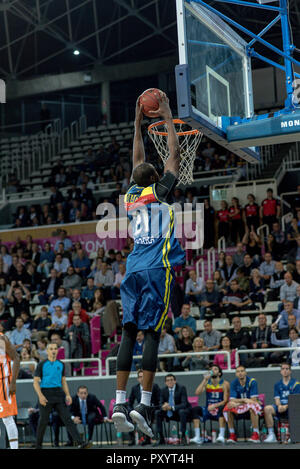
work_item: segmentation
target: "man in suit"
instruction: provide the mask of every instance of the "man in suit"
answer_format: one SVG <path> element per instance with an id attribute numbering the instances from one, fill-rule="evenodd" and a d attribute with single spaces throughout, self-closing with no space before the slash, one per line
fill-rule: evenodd
<path id="1" fill-rule="evenodd" d="M 128 403 L 130 410 L 134 409 L 135 400 L 138 405 L 141 401 L 142 388 L 143 376 L 143 370 L 138 370 L 137 375 L 137 379 L 138 383 L 132 387 L 131 392 L 129 398 L 129 403 Z M 154 383 L 152 389 L 151 403 L 151 407 L 158 409 L 160 408 L 160 389 L 158 385 Z M 143 446 L 151 443 L 150 436 L 144 435 L 144 439 L 141 445 Z M 134 432 L 130 432 L 129 435 L 130 438 L 128 446 L 132 446 L 134 443 Z M 152 424 L 154 420 L 154 411 L 152 414 Z"/>
<path id="2" fill-rule="evenodd" d="M 172 420 L 180 421 L 181 444 L 186 446 L 187 442 L 185 434 L 187 421 L 192 418 L 191 406 L 188 401 L 186 387 L 178 384 L 174 375 L 168 374 L 165 379 L 166 386 L 161 390 L 160 399 L 160 409 L 156 410 L 155 413 L 158 437 L 155 446 L 165 444 L 163 436 L 162 425 L 163 420 L 166 419 L 167 421 Z"/>
<path id="3" fill-rule="evenodd" d="M 40 290 L 38 294 L 40 304 L 48 304 L 57 294 L 58 289 L 61 285 L 62 283 L 62 279 L 58 277 L 57 272 L 53 267 L 50 272 L 50 277 L 49 277 L 45 280 L 43 280 L 40 286 Z"/>
<path id="4" fill-rule="evenodd" d="M 108 420 L 106 410 L 102 403 L 98 399 L 95 395 L 89 394 L 88 389 L 86 386 L 83 385 L 78 387 L 76 396 L 72 397 L 72 403 L 70 409 L 73 420 L 75 424 L 82 424 L 88 427 L 88 441 L 92 441 L 93 432 L 95 424 L 101 423 Z M 69 439 L 71 439 L 71 435 L 69 435 Z"/>

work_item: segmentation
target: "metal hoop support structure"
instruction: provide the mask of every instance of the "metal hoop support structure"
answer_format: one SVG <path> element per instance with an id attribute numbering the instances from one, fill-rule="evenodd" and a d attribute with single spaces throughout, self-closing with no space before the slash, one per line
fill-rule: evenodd
<path id="1" fill-rule="evenodd" d="M 202 139 L 203 133 L 196 129 L 187 130 L 187 124 L 183 121 L 179 119 L 173 119 L 173 121 L 178 138 L 180 147 L 180 154 L 181 158 L 179 170 L 179 175 L 178 179 L 181 184 L 186 185 L 193 182 L 193 173 L 194 163 L 196 155 L 196 151 Z M 158 122 L 153 123 L 148 126 L 148 133 L 158 152 L 164 164 L 164 166 L 169 156 L 168 139 L 168 130 L 166 122 L 163 120 Z"/>

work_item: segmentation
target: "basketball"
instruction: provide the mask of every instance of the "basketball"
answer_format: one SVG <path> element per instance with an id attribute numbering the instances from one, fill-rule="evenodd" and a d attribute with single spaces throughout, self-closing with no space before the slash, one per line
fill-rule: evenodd
<path id="1" fill-rule="evenodd" d="M 145 90 L 140 97 L 139 101 L 140 103 L 143 107 L 143 112 L 146 116 L 151 118 L 156 117 L 158 117 L 158 113 L 157 115 L 149 113 L 149 111 L 154 111 L 158 110 L 159 106 L 158 98 L 162 92 L 158 89 L 154 88 L 150 88 L 150 89 Z"/>

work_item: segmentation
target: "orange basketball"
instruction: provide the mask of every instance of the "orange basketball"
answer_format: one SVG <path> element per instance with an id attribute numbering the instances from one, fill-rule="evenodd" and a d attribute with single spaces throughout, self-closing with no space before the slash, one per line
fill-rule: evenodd
<path id="1" fill-rule="evenodd" d="M 139 102 L 143 107 L 143 112 L 146 116 L 151 118 L 156 117 L 158 117 L 159 113 L 157 115 L 149 113 L 149 111 L 154 111 L 158 110 L 159 106 L 159 103 L 158 98 L 159 98 L 161 93 L 163 93 L 158 89 L 154 88 L 150 88 L 150 89 L 145 90 L 140 97 Z"/>

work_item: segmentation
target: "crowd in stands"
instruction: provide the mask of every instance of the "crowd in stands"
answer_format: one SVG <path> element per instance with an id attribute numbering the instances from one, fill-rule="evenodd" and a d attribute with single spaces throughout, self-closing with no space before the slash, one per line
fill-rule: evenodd
<path id="1" fill-rule="evenodd" d="M 96 151 L 91 147 L 84 156 L 84 161 L 76 165 L 65 165 L 62 160 L 57 161 L 52 168 L 49 182 L 44 185 L 50 188 L 51 193 L 49 202 L 43 205 L 37 204 L 29 206 L 19 206 L 14 218 L 14 227 L 22 227 L 69 223 L 93 220 L 99 218 L 96 214 L 96 208 L 99 203 L 108 202 L 113 204 L 117 209 L 120 195 L 125 194 L 130 182 L 132 157 L 130 148 L 127 153 L 120 152 L 120 145 L 113 136 L 111 143 L 106 148 L 101 144 Z M 201 172 L 212 171 L 218 171 L 217 175 L 231 174 L 238 169 L 239 173 L 236 179 L 246 179 L 245 162 L 233 154 L 223 154 L 225 150 L 209 141 L 198 148 L 195 163 L 195 171 Z M 174 195 L 174 202 L 182 203 L 189 202 L 195 205 L 198 196 L 208 195 L 209 189 L 207 185 L 198 190 L 188 188 L 184 191 L 176 188 Z M 151 162 L 161 175 L 163 169 L 162 161 L 158 157 L 153 145 L 145 132 L 145 146 L 147 161 Z M 95 186 L 104 183 L 115 183 L 114 189 L 109 197 L 95 197 L 93 193 Z M 8 193 L 28 190 L 28 187 L 21 187 L 20 182 L 16 179 L 15 175 L 11 175 L 8 185 Z M 67 195 L 62 195 L 61 188 L 68 188 Z"/>

